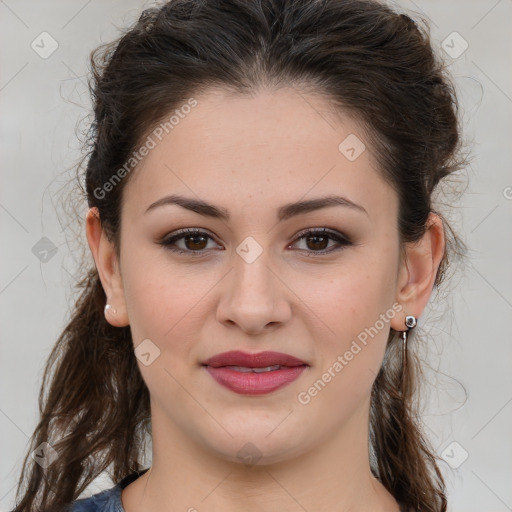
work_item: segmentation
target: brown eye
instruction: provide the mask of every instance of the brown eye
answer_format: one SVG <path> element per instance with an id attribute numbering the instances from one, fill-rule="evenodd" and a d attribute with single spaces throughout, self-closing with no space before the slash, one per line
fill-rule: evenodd
<path id="1" fill-rule="evenodd" d="M 306 237 L 307 242 L 305 243 L 309 244 L 308 247 L 314 250 L 324 250 L 327 248 L 330 238 L 330 237 L 324 235 L 318 236 L 320 235 L 314 235 Z"/>
<path id="2" fill-rule="evenodd" d="M 335 231 L 325 228 L 320 230 L 310 230 L 301 232 L 296 240 L 299 241 L 304 240 L 306 249 L 299 249 L 304 250 L 307 256 L 321 256 L 346 247 L 347 246 L 353 245 L 349 238 Z M 335 241 L 334 248 L 331 244 L 329 248 L 329 241 Z M 338 247 L 335 246 L 337 242 Z"/>
<path id="3" fill-rule="evenodd" d="M 187 249 L 194 250 L 200 250 L 204 249 L 207 243 L 207 238 L 199 234 L 194 235 L 187 235 L 183 237 L 184 243 Z"/>
<path id="4" fill-rule="evenodd" d="M 178 231 L 180 232 L 159 242 L 162 245 L 171 251 L 181 254 L 185 254 L 195 256 L 201 256 L 205 254 L 209 240 L 214 240 L 208 233 L 202 231 L 191 229 Z M 182 247 L 178 246 L 177 243 L 183 241 Z"/>

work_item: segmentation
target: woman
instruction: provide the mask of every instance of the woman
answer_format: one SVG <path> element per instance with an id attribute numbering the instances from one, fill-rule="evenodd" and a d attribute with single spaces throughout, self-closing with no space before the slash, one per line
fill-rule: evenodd
<path id="1" fill-rule="evenodd" d="M 43 383 L 47 396 L 24 466 L 15 511 L 250 511 L 446 511 L 445 484 L 435 454 L 422 434 L 416 411 L 420 363 L 414 354 L 417 321 L 443 277 L 448 258 L 460 245 L 431 202 L 441 180 L 463 166 L 455 92 L 424 28 L 375 0 L 211 1 L 176 0 L 144 11 L 137 23 L 118 40 L 96 50 L 91 57 L 95 116 L 85 177 L 87 202 L 86 233 L 94 264 L 82 281 L 83 290 L 71 319 L 50 356 Z M 76 500 L 89 483 L 106 469 L 117 485 L 90 498 Z M 141 464 L 148 435 L 152 444 L 151 467 Z"/>

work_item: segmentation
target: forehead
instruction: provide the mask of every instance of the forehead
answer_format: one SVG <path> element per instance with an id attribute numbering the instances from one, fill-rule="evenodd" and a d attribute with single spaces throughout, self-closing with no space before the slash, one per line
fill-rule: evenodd
<path id="1" fill-rule="evenodd" d="M 143 214 L 148 205 L 167 194 L 178 193 L 191 197 L 204 198 L 236 213 L 253 208 L 253 214 L 263 208 L 271 210 L 276 209 L 283 204 L 305 198 L 337 193 L 350 197 L 353 201 L 375 210 L 375 215 L 384 213 L 377 208 L 384 198 L 392 202 L 387 209 L 388 215 L 397 215 L 393 209 L 396 198 L 391 188 L 380 176 L 360 124 L 349 116 L 335 110 L 327 99 L 318 95 L 304 93 L 291 86 L 277 90 L 261 90 L 250 95 L 237 94 L 221 89 L 213 89 L 194 97 L 196 105 L 177 118 L 177 122 L 158 136 L 152 135 L 155 145 L 132 173 L 123 193 L 123 213 L 134 219 Z"/>

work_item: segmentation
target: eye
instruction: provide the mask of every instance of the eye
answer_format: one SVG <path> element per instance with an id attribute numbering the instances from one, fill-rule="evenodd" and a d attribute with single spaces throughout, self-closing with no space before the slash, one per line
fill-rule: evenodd
<path id="1" fill-rule="evenodd" d="M 349 238 L 336 231 L 326 228 L 315 230 L 310 229 L 300 232 L 296 238 L 295 243 L 304 240 L 307 248 L 298 250 L 308 252 L 307 256 L 319 256 L 342 249 L 347 246 L 353 245 Z M 208 241 L 214 239 L 209 233 L 196 229 L 191 228 L 180 230 L 171 236 L 163 239 L 159 243 L 169 250 L 175 253 L 194 256 L 203 256 L 208 245 Z M 329 246 L 329 241 L 335 241 L 338 245 L 338 247 Z M 177 246 L 177 242 L 183 241 L 184 247 Z M 312 250 L 307 249 L 312 248 Z"/>
<path id="2" fill-rule="evenodd" d="M 298 241 L 304 240 L 307 247 L 315 249 L 311 251 L 306 250 L 306 255 L 315 257 L 324 255 L 342 249 L 347 246 L 353 245 L 353 244 L 348 237 L 336 231 L 326 228 L 318 230 L 312 230 L 310 229 L 299 233 L 296 239 Z M 338 245 L 334 244 L 334 249 L 332 245 L 328 249 L 330 240 L 334 240 Z"/>
<path id="3" fill-rule="evenodd" d="M 162 240 L 159 243 L 171 251 L 180 254 L 185 254 L 195 256 L 202 256 L 207 245 L 208 239 L 214 239 L 206 232 L 195 229 L 182 229 L 175 234 Z M 185 248 L 176 247 L 176 242 L 183 240 L 185 245 Z"/>

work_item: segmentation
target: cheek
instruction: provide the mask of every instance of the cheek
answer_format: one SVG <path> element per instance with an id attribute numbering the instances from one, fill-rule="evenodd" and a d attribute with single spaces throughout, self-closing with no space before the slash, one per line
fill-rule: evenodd
<path id="1" fill-rule="evenodd" d="M 129 277 L 125 282 L 125 295 L 134 347 L 136 354 L 138 345 L 150 348 L 143 352 L 150 352 L 151 361 L 147 366 L 139 357 L 137 363 L 144 380 L 154 398 L 164 402 L 168 394 L 186 400 L 184 392 L 172 375 L 180 380 L 184 373 L 195 371 L 195 366 L 193 347 L 197 340 L 198 328 L 203 324 L 198 316 L 200 309 L 197 303 L 207 291 L 198 288 L 207 286 L 207 282 L 182 275 L 177 271 L 153 261 L 151 265 L 146 264 L 141 268 L 135 259 L 125 267 L 131 267 Z M 153 343 L 147 345 L 148 338 Z"/>
<path id="2" fill-rule="evenodd" d="M 161 343 L 170 338 L 189 321 L 189 317 L 192 313 L 194 304 L 198 299 L 194 300 L 198 292 L 189 280 L 163 274 L 154 268 L 147 267 L 142 274 L 132 278 L 125 288 L 125 293 L 134 343 L 140 338 L 153 338 Z"/>
<path id="3" fill-rule="evenodd" d="M 314 307 L 318 311 L 336 327 L 335 332 L 354 335 L 356 331 L 373 324 L 378 319 L 380 314 L 385 312 L 392 305 L 395 294 L 394 284 L 396 275 L 389 269 L 394 267 L 394 261 L 383 257 L 379 260 L 369 259 L 363 256 L 353 264 L 340 265 L 338 272 L 335 267 L 321 277 L 317 275 L 315 279 L 311 279 L 308 285 L 305 289 L 309 289 L 308 300 Z"/>
<path id="4" fill-rule="evenodd" d="M 338 379 L 339 383 L 346 379 L 352 382 L 361 380 L 362 388 L 367 388 L 377 373 L 382 361 L 389 333 L 389 323 L 396 313 L 393 307 L 395 295 L 394 285 L 396 276 L 394 271 L 397 254 L 391 246 L 387 250 L 373 251 L 366 250 L 352 260 L 348 261 L 321 277 L 317 274 L 315 279 L 310 279 L 308 286 L 303 289 L 309 289 L 308 299 L 304 301 L 318 316 L 324 325 L 329 328 L 324 331 L 328 334 L 320 336 L 316 339 L 317 349 L 321 363 L 320 371 L 328 370 L 342 355 L 343 371 L 334 372 L 338 375 L 344 374 L 343 379 Z"/>
<path id="5" fill-rule="evenodd" d="M 171 352 L 171 358 L 182 352 L 184 357 L 192 357 L 190 351 L 204 322 L 204 306 L 207 302 L 208 294 L 219 280 L 218 274 L 214 270 L 200 272 L 195 266 L 171 264 L 165 255 L 139 254 L 132 252 L 125 263 L 124 291 L 132 335 L 136 347 L 142 340 L 149 338 L 159 347 L 163 356 L 167 352 Z"/>

